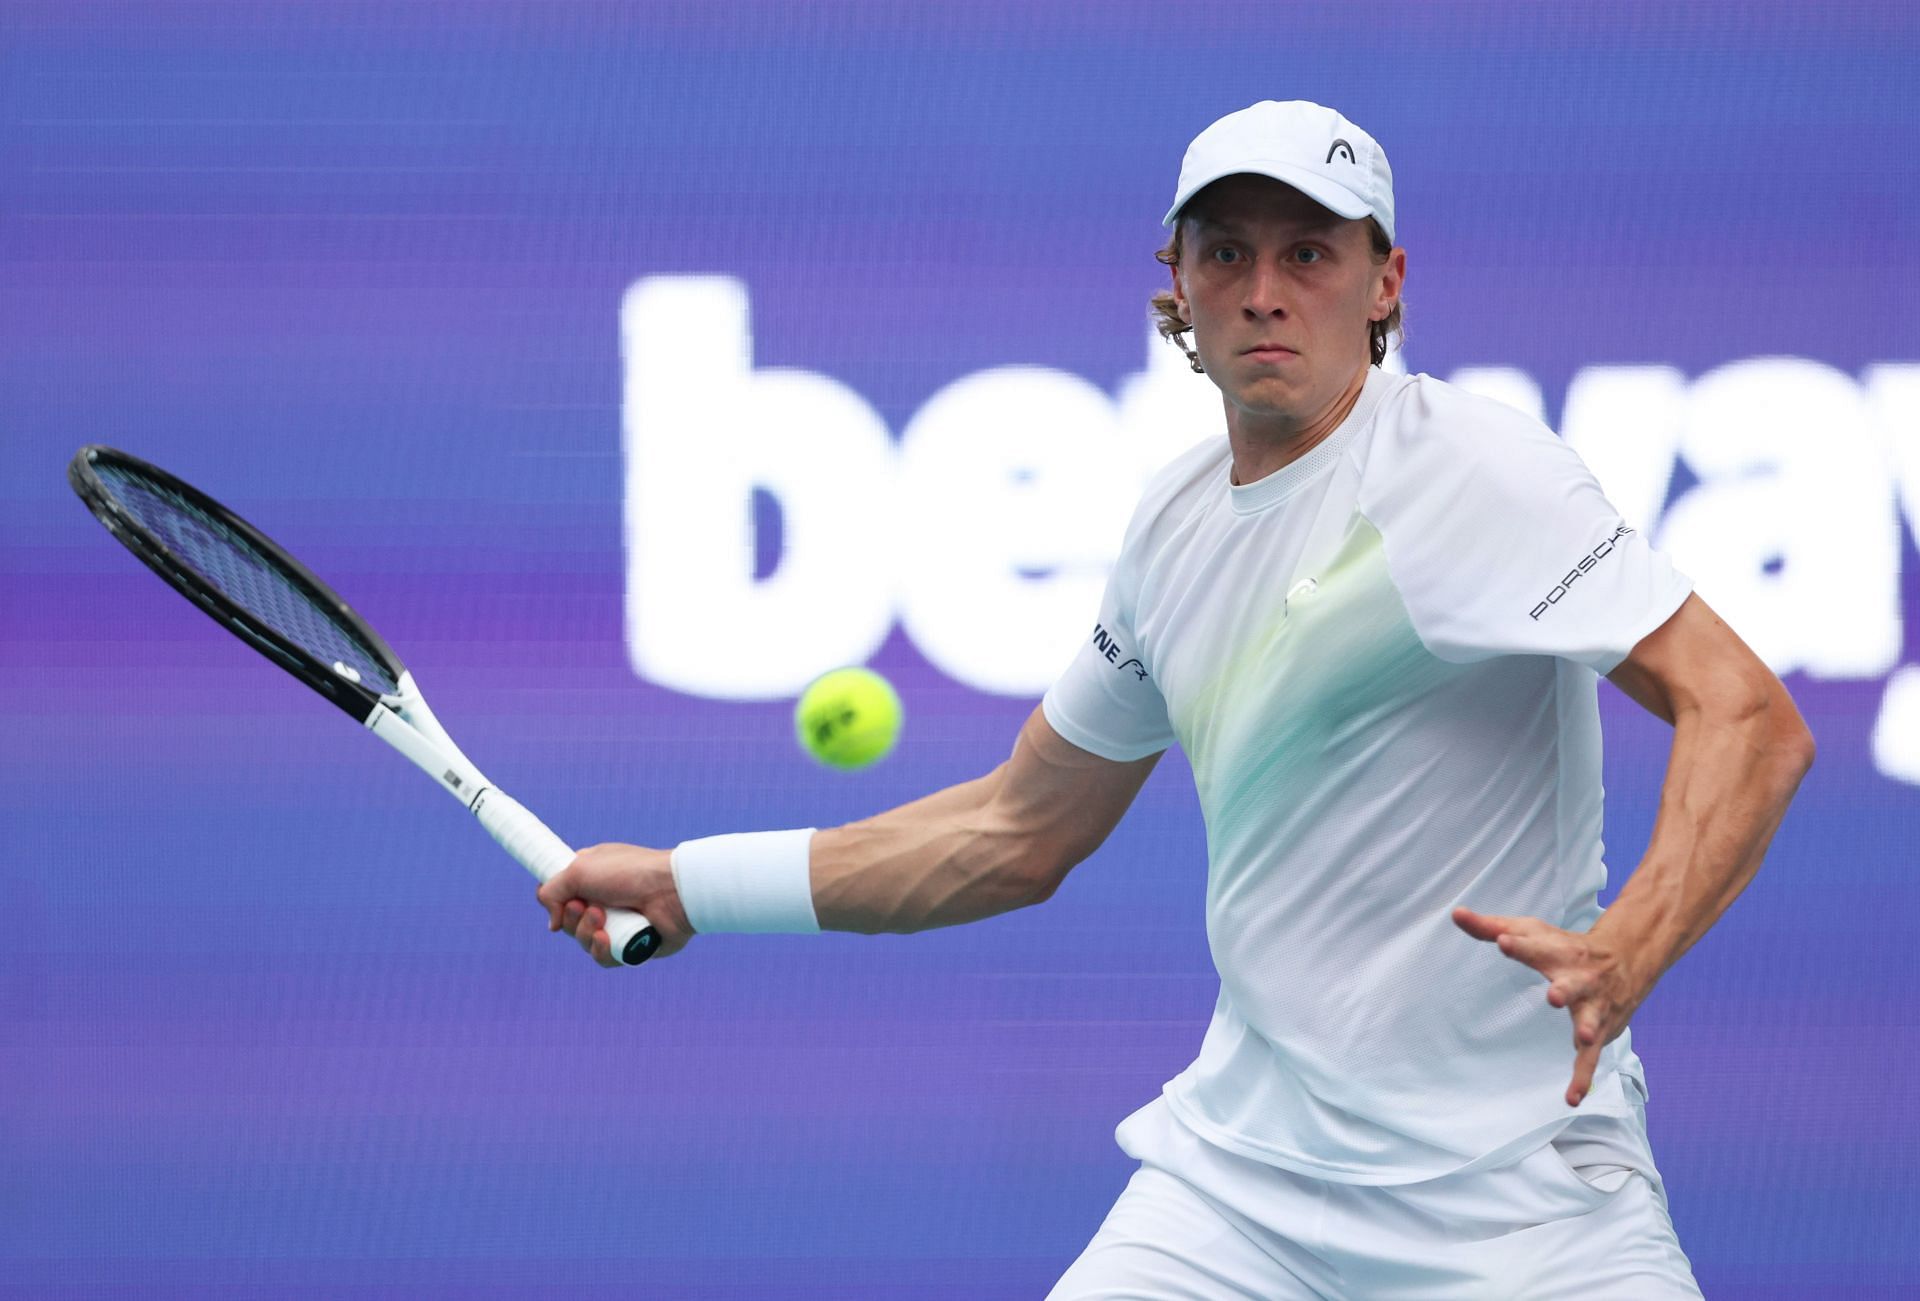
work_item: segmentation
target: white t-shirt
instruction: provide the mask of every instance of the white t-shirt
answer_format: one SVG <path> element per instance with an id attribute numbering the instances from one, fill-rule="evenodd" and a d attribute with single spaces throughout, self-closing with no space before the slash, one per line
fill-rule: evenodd
<path id="1" fill-rule="evenodd" d="M 1563 1100 L 1575 1064 L 1570 1014 L 1547 1004 L 1545 978 L 1452 923 L 1454 905 L 1588 930 L 1604 883 L 1598 680 L 1683 604 L 1692 584 L 1615 511 L 1578 455 L 1536 419 L 1433 378 L 1370 371 L 1354 408 L 1337 430 L 1303 457 L 1249 485 L 1232 485 L 1226 438 L 1200 443 L 1154 476 L 1130 522 L 1092 636 L 1041 702 L 1048 721 L 1066 740 L 1103 757 L 1129 761 L 1181 743 L 1194 771 L 1209 843 L 1207 928 L 1221 993 L 1197 1060 L 1164 1088 L 1174 1113 L 1205 1137 L 1254 1158 L 1336 1182 L 1391 1185 L 1494 1164 L 1544 1141 L 1577 1114 Z M 1605 1049 L 1584 1112 L 1627 1114 L 1623 1075 L 1645 1092 L 1643 1071 L 1625 1032 Z"/>

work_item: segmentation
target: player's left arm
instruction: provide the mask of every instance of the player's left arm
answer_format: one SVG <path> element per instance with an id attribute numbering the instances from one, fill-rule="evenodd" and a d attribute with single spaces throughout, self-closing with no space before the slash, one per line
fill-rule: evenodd
<path id="1" fill-rule="evenodd" d="M 1487 916 L 1459 907 L 1453 917 L 1464 930 L 1541 972 L 1549 981 L 1547 999 L 1572 1014 L 1576 1062 L 1566 1101 L 1576 1107 L 1589 1090 L 1601 1048 L 1618 1036 L 1660 977 L 1713 925 L 1753 877 L 1815 753 L 1814 739 L 1778 676 L 1696 595 L 1692 596 L 1606 676 L 1624 693 L 1673 726 L 1674 736 L 1651 841 L 1641 862 L 1598 922 L 1585 934 L 1568 932 L 1535 918 Z"/>

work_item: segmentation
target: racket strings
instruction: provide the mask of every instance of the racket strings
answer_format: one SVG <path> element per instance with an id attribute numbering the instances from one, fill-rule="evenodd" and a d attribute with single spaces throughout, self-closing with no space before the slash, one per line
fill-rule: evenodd
<path id="1" fill-rule="evenodd" d="M 399 686 L 380 658 L 354 631 L 290 575 L 284 566 L 218 517 L 172 489 L 117 465 L 101 464 L 96 469 L 125 511 L 216 591 L 253 618 L 274 630 L 323 664 L 346 666 L 362 684 L 386 694 Z"/>

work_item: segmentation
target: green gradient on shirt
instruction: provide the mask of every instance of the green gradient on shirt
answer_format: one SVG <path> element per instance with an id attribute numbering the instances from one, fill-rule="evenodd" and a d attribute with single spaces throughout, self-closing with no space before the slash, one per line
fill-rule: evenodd
<path id="1" fill-rule="evenodd" d="M 1267 618 L 1256 621 L 1242 643 L 1226 653 L 1183 712 L 1183 734 L 1215 849 L 1234 843 L 1235 830 L 1279 791 L 1325 780 L 1325 773 L 1306 773 L 1368 744 L 1366 729 L 1411 696 L 1426 691 L 1453 669 L 1427 652 L 1388 573 L 1381 535 L 1371 522 L 1355 512 L 1332 559 L 1317 570 L 1296 575 L 1290 586 L 1312 577 L 1316 588 L 1287 602 L 1281 592 Z"/>

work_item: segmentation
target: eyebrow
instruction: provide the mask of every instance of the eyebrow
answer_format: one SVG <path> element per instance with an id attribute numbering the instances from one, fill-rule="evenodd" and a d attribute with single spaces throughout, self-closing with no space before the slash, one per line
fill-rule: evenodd
<path id="1" fill-rule="evenodd" d="M 1337 228 L 1343 220 L 1335 216 L 1303 219 L 1288 223 L 1288 228 L 1295 233 L 1316 233 Z M 1207 216 L 1197 216 L 1196 225 L 1199 230 L 1206 231 L 1210 230 L 1230 234 L 1244 234 L 1244 227 L 1239 223 L 1223 221 Z"/>

